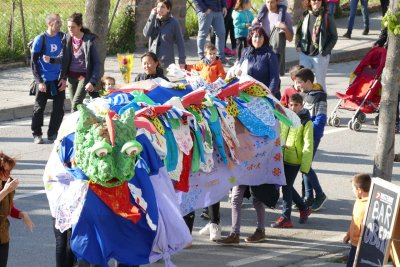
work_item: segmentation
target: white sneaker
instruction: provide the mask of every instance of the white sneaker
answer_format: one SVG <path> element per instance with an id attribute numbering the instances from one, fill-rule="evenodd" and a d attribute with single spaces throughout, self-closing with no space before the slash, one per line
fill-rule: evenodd
<path id="1" fill-rule="evenodd" d="M 210 223 L 207 223 L 200 231 L 199 229 L 199 234 L 202 235 L 209 235 L 210 231 Z"/>
<path id="2" fill-rule="evenodd" d="M 210 232 L 210 239 L 211 241 L 215 241 L 221 239 L 221 226 L 219 224 L 211 223 L 210 224 L 209 228 Z"/>

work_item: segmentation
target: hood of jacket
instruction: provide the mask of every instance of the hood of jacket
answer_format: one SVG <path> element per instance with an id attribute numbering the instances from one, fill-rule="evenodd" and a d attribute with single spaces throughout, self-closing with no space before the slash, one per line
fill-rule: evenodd
<path id="1" fill-rule="evenodd" d="M 298 114 L 297 114 L 301 121 L 302 126 L 303 125 L 307 123 L 307 122 L 311 120 L 311 118 L 310 114 L 308 110 L 303 108 Z"/>

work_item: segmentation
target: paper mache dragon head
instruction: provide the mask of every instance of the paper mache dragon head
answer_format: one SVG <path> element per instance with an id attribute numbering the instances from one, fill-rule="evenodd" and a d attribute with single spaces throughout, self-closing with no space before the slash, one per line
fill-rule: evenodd
<path id="1" fill-rule="evenodd" d="M 127 111 L 120 117 L 110 111 L 105 118 L 98 118 L 87 108 L 83 104 L 78 107 L 80 115 L 75 135 L 75 160 L 78 167 L 83 171 L 90 181 L 105 187 L 112 187 L 119 186 L 125 182 L 133 178 L 135 171 L 135 164 L 139 154 L 142 150 L 141 144 L 136 141 L 136 129 L 134 123 L 134 111 L 131 109 Z"/>

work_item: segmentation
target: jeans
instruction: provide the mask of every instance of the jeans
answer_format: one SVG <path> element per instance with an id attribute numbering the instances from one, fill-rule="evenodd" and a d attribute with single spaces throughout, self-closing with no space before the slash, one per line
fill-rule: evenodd
<path id="1" fill-rule="evenodd" d="M 328 2 L 327 5 L 327 9 L 328 13 L 330 16 L 334 16 L 336 7 L 336 3 L 332 2 Z"/>
<path id="2" fill-rule="evenodd" d="M 350 13 L 348 22 L 348 26 L 347 28 L 349 33 L 351 34 L 354 25 L 354 21 L 356 14 L 358 2 L 359 0 L 350 0 Z M 361 4 L 362 8 L 361 8 L 363 19 L 364 28 L 369 28 L 369 21 L 368 4 L 368 0 L 360 0 Z"/>
<path id="3" fill-rule="evenodd" d="M 243 199 L 244 194 L 248 186 L 246 185 L 241 185 L 232 187 L 232 207 L 231 211 L 232 221 L 232 233 L 240 234 L 241 211 L 242 207 Z M 253 198 L 253 206 L 256 210 L 257 222 L 257 229 L 265 229 L 265 207 L 263 203 Z"/>
<path id="4" fill-rule="evenodd" d="M 55 227 L 55 220 L 53 217 L 53 228 L 56 241 L 56 266 L 59 267 L 72 267 L 74 264 L 76 260 L 74 255 L 72 252 L 70 245 L 70 240 L 72 232 L 72 228 L 67 230 L 62 233 L 57 229 Z"/>
<path id="5" fill-rule="evenodd" d="M 45 83 L 47 88 L 46 92 L 40 92 L 38 89 L 38 84 L 36 90 L 35 101 L 32 120 L 31 124 L 31 128 L 33 136 L 41 136 L 44 117 L 44 113 L 48 98 L 49 99 L 53 99 L 53 104 L 52 109 L 47 135 L 50 136 L 58 134 L 58 131 L 62 122 L 64 115 L 64 109 L 65 91 L 58 91 L 56 95 L 51 95 L 51 88 L 55 86 L 57 89 L 58 81 L 50 81 Z"/>
<path id="6" fill-rule="evenodd" d="M 222 12 L 215 12 L 211 11 L 207 16 L 204 12 L 197 12 L 198 18 L 198 24 L 199 28 L 197 41 L 198 55 L 200 58 L 204 58 L 204 48 L 206 41 L 207 36 L 209 32 L 211 24 L 216 34 L 216 46 L 219 58 L 224 58 L 225 36 L 225 31 L 224 18 Z"/>
<path id="7" fill-rule="evenodd" d="M 308 173 L 303 175 L 305 190 L 305 198 L 313 198 L 313 189 L 315 192 L 315 196 L 317 197 L 322 195 L 323 193 L 322 189 L 319 182 L 318 178 L 315 172 L 311 167 L 309 172 Z M 320 141 L 320 139 L 316 139 L 315 141 L 314 139 L 313 158 L 314 158 L 318 148 Z"/>
<path id="8" fill-rule="evenodd" d="M 324 91 L 326 92 L 326 76 L 330 59 L 330 55 L 323 56 L 319 54 L 315 56 L 309 56 L 301 52 L 299 58 L 299 64 L 304 66 L 306 68 L 312 69 L 315 73 L 316 82 L 322 86 Z"/>
<path id="9" fill-rule="evenodd" d="M 352 245 L 351 246 L 348 257 L 348 259 L 346 267 L 353 267 L 354 262 L 355 258 L 356 250 L 357 252 L 357 247 Z"/>
<path id="10" fill-rule="evenodd" d="M 71 101 L 71 108 L 73 111 L 77 111 L 77 105 L 82 104 L 86 96 L 86 92 L 85 87 L 87 83 L 86 83 L 84 79 L 79 80 L 77 79 L 71 78 L 69 77 L 67 81 L 68 85 L 69 96 Z"/>
<path id="11" fill-rule="evenodd" d="M 8 242 L 4 244 L 0 244 L 0 267 L 6 267 L 7 265 L 8 260 L 9 246 L 9 242 Z"/>
<path id="12" fill-rule="evenodd" d="M 290 220 L 291 216 L 291 210 L 292 202 L 293 202 L 298 206 L 300 210 L 305 210 L 308 208 L 307 207 L 302 199 L 298 193 L 293 186 L 295 180 L 300 168 L 300 165 L 292 165 L 284 163 L 284 169 L 286 180 L 286 185 L 282 187 L 282 192 L 283 196 L 282 197 L 283 201 L 282 206 L 282 216 L 289 220 Z"/>

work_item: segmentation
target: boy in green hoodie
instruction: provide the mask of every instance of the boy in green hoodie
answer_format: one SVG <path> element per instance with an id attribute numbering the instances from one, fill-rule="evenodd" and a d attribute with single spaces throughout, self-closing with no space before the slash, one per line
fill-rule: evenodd
<path id="1" fill-rule="evenodd" d="M 276 228 L 292 228 L 293 226 L 291 219 L 291 207 L 293 200 L 300 210 L 300 216 L 299 223 L 303 224 L 307 221 L 308 217 L 311 213 L 311 208 L 306 205 L 301 197 L 293 187 L 294 181 L 300 169 L 300 173 L 308 173 L 310 169 L 313 156 L 313 127 L 309 111 L 303 107 L 303 97 L 299 94 L 293 94 L 289 99 L 289 108 L 297 114 L 301 120 L 301 126 L 297 128 L 289 127 L 282 123 L 281 124 L 281 131 L 280 133 L 283 157 L 284 165 L 284 170 L 286 178 L 286 185 L 282 187 L 283 199 L 282 214 L 275 223 L 270 226 Z"/>

